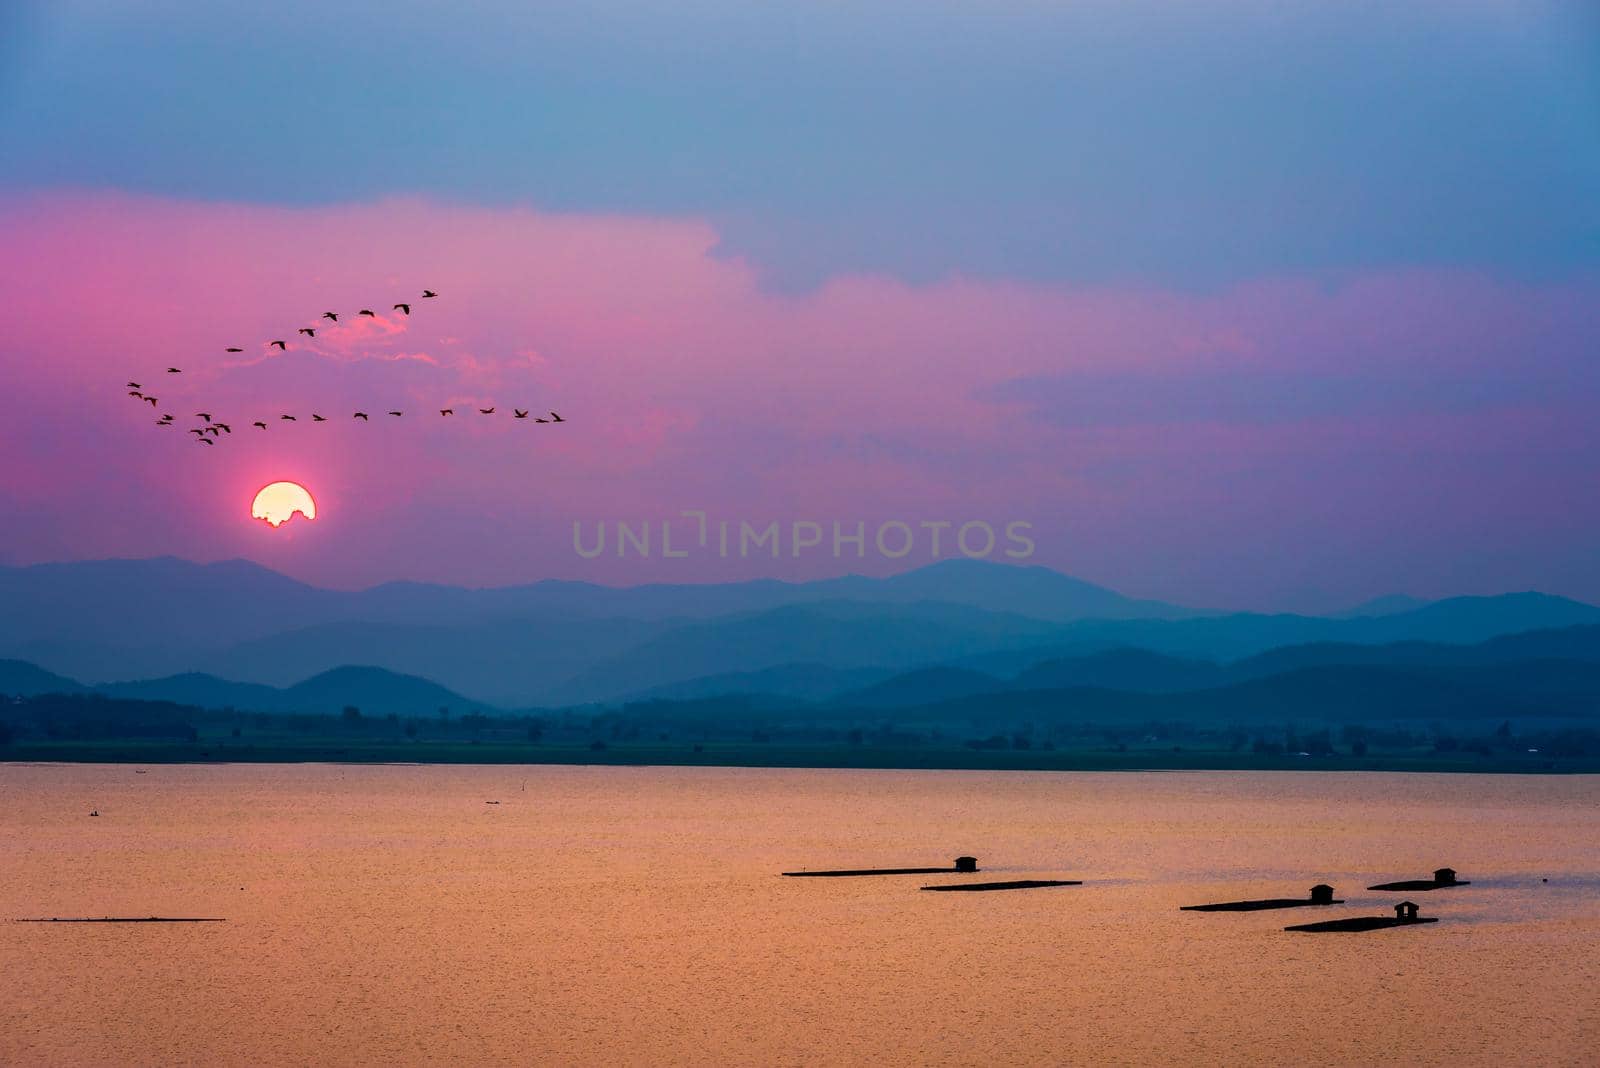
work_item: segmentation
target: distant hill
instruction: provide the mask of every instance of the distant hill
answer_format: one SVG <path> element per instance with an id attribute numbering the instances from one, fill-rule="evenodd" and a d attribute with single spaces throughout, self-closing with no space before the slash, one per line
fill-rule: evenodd
<path id="1" fill-rule="evenodd" d="M 511 620 L 450 626 L 361 622 L 331 623 L 293 629 L 202 656 L 202 668 L 220 676 L 284 687 L 307 677 L 354 662 L 425 677 L 480 702 L 508 707 L 552 703 L 557 688 L 573 676 L 609 657 L 619 656 L 671 628 L 667 623 L 631 620 Z M 620 684 L 606 695 L 610 697 L 629 692 Z"/>
<path id="2" fill-rule="evenodd" d="M 1328 642 L 1281 647 L 1227 664 L 1168 656 L 1137 649 L 1115 649 L 1039 661 L 1008 680 L 961 668 L 925 669 L 892 677 L 877 687 L 892 692 L 901 686 L 917 699 L 886 702 L 844 693 L 833 703 L 908 709 L 939 705 L 962 714 L 982 705 L 996 711 L 1024 708 L 1052 714 L 1093 709 L 1112 716 L 1149 713 L 1208 719 L 1264 714 L 1325 716 L 1366 701 L 1375 716 L 1409 718 L 1442 708 L 1490 714 L 1495 706 L 1509 714 L 1531 714 L 1535 706 L 1557 716 L 1590 715 L 1586 701 L 1600 702 L 1600 625 L 1511 634 L 1468 646 L 1413 641 L 1379 645 Z M 1167 704 L 1122 699 L 1142 695 L 1173 695 L 1184 699 Z M 974 679 L 993 678 L 989 688 L 973 686 Z"/>
<path id="3" fill-rule="evenodd" d="M 42 694 L 64 694 L 81 692 L 84 688 L 80 683 L 45 670 L 31 663 L 18 660 L 2 659 L 0 663 L 0 694 L 12 696 L 32 696 Z"/>
<path id="4" fill-rule="evenodd" d="M 1223 674 L 1233 680 L 1261 677 L 1303 667 L 1336 665 L 1439 666 L 1463 666 L 1561 660 L 1600 662 L 1600 624 L 1524 631 L 1469 644 L 1451 644 L 1434 641 L 1405 641 L 1371 645 L 1348 642 L 1323 642 L 1277 647 L 1227 665 Z"/>
<path id="5" fill-rule="evenodd" d="M 1136 648 L 1120 648 L 1074 657 L 1057 658 L 1037 663 L 1018 674 L 1011 684 L 1013 689 L 1044 689 L 1088 687 L 1139 692 L 1167 692 L 1197 689 L 1220 685 L 1228 681 L 1228 674 L 1216 662 L 1171 656 Z"/>
<path id="6" fill-rule="evenodd" d="M 656 700 L 688 701 L 738 694 L 759 695 L 818 702 L 880 681 L 892 672 L 883 668 L 837 668 L 815 663 L 789 663 L 747 672 L 731 672 L 698 677 L 653 687 L 625 697 L 627 701 Z"/>
<path id="7" fill-rule="evenodd" d="M 1414 611 L 1426 606 L 1430 602 L 1404 594 L 1391 594 L 1371 599 L 1347 609 L 1331 614 L 1333 618 L 1352 618 L 1385 616 Z"/>
<path id="8" fill-rule="evenodd" d="M 1056 622 L 1087 619 L 1185 618 L 1201 614 L 1192 609 L 1156 601 L 1131 599 L 1111 590 L 1040 566 L 1008 565 L 956 557 L 882 579 L 855 576 L 806 584 L 809 589 L 824 595 L 874 603 L 943 602 Z"/>
<path id="9" fill-rule="evenodd" d="M 1561 597 L 1534 592 L 1521 592 L 1489 597 L 1457 597 L 1433 602 L 1415 610 L 1369 620 L 1362 629 L 1363 620 L 1348 621 L 1362 635 L 1358 640 L 1371 643 L 1413 640 L 1456 643 L 1480 642 L 1496 636 L 1537 629 L 1561 628 L 1589 624 L 1600 624 L 1600 607 Z"/>
<path id="10" fill-rule="evenodd" d="M 271 687 L 231 681 L 207 674 L 192 672 L 159 678 L 104 684 L 95 688 L 96 692 L 122 700 L 165 701 L 202 708 L 217 709 L 231 707 L 242 710 L 261 711 L 295 710 L 284 699 L 283 691 Z"/>
<path id="11" fill-rule="evenodd" d="M 115 701 L 243 711 L 284 712 L 338 715 L 347 704 L 370 714 L 433 715 L 443 706 L 455 713 L 491 710 L 491 706 L 476 702 L 427 679 L 374 667 L 345 665 L 304 680 L 286 688 L 236 682 L 201 673 L 186 673 L 162 678 L 113 683 L 91 688 L 18 661 L 0 661 L 0 681 L 23 688 L 12 690 L 0 685 L 0 692 L 18 696 L 56 693 L 94 695 Z"/>
<path id="12" fill-rule="evenodd" d="M 835 601 L 788 606 L 761 613 L 733 616 L 677 627 L 588 669 L 552 692 L 555 703 L 580 703 L 729 671 L 755 671 L 794 661 L 813 662 L 840 669 L 877 668 L 903 669 L 933 663 L 976 649 L 1033 644 L 1054 631 L 1056 625 L 1037 620 L 954 605 L 925 603 L 886 605 Z"/>
<path id="13" fill-rule="evenodd" d="M 1124 726 L 1165 722 L 1244 726 L 1297 724 L 1308 728 L 1327 723 L 1437 722 L 1447 726 L 1481 719 L 1600 719 L 1600 665 L 1567 663 L 1560 665 L 1511 664 L 1490 668 L 1401 668 L 1369 665 L 1311 667 L 1209 689 L 1163 693 L 1138 693 L 1091 687 L 1004 691 L 973 695 L 896 710 L 903 723 L 961 725 L 988 723 L 1002 730 L 1022 723 Z M 1543 681 L 1527 682 L 1544 671 Z"/>
<path id="14" fill-rule="evenodd" d="M 888 708 L 916 706 L 936 701 L 993 692 L 1003 687 L 1004 683 L 994 676 L 968 669 L 949 667 L 930 667 L 899 674 L 866 687 L 836 696 L 833 700 L 839 704 L 862 708 Z"/>
<path id="15" fill-rule="evenodd" d="M 480 710 L 485 707 L 427 679 L 366 666 L 344 666 L 315 676 L 286 689 L 283 694 L 296 709 L 337 715 L 345 706 L 355 706 L 370 714 L 428 715 L 444 707 L 456 714 Z"/>

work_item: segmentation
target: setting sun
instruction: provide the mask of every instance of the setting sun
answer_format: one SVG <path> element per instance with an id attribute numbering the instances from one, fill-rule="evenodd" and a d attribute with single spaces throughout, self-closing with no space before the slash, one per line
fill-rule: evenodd
<path id="1" fill-rule="evenodd" d="M 294 482 L 281 481 L 268 484 L 255 495 L 251 510 L 252 518 L 263 520 L 275 528 L 287 522 L 297 512 L 309 520 L 315 520 L 317 512 L 314 499 L 304 487 Z"/>

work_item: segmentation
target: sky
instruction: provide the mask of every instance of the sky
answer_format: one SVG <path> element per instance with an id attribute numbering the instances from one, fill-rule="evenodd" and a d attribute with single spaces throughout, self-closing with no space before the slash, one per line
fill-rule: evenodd
<path id="1" fill-rule="evenodd" d="M 0 565 L 117 556 L 246 557 L 316 584 L 350 588 L 398 578 L 492 586 L 561 576 L 613 583 L 886 573 L 931 560 L 931 524 L 989 524 L 1026 523 L 1036 562 L 1136 595 L 1222 608 L 1322 610 L 1397 591 L 1427 597 L 1533 588 L 1599 601 L 1600 11 L 1587 2 L 1190 2 L 385 4 L 57 2 L 0 6 L 0 363 L 10 404 L 0 427 Z M 320 514 L 273 529 L 248 516 L 254 491 L 280 478 L 307 485 Z M 780 522 L 782 552 L 717 553 L 715 526 Z M 617 522 L 655 525 L 651 556 L 574 551 Z M 660 524 L 690 532 L 703 511 L 714 536 L 681 558 L 661 555 Z M 234 420 L 234 435 L 210 449 L 181 432 L 201 410 Z M 166 429 L 121 387 L 150 380 L 180 426 Z M 885 522 L 913 531 L 913 552 L 891 558 L 872 543 Z M 830 545 L 832 524 L 866 530 L 866 551 Z M 821 547 L 793 554 L 794 523 L 820 525 Z M 313 340 L 294 333 L 329 308 L 346 314 Z M 560 426 L 505 418 L 510 407 L 563 413 Z"/>

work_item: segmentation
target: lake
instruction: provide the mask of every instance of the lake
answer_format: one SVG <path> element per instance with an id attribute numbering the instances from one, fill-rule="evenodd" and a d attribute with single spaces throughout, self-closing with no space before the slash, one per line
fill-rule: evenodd
<path id="1" fill-rule="evenodd" d="M 1600 1027 L 1600 777 L 1304 773 L 1011 773 L 598 767 L 245 765 L 0 765 L 0 916 L 225 916 L 221 924 L 0 924 L 0 1064 L 276 1063 L 1147 1064 L 1592 1064 Z M 799 868 L 948 864 L 958 853 L 977 856 L 987 878 L 1082 878 L 1084 886 L 979 894 L 920 893 L 917 886 L 958 876 L 788 880 L 776 873 Z M 1438 924 L 1352 935 L 1286 934 L 1284 924 L 1387 910 L 1404 896 L 1363 890 L 1368 883 L 1423 876 L 1447 865 L 1474 885 L 1411 896 Z M 1305 894 L 1314 882 L 1332 883 L 1346 906 L 1237 914 L 1178 912 L 1180 904 Z"/>

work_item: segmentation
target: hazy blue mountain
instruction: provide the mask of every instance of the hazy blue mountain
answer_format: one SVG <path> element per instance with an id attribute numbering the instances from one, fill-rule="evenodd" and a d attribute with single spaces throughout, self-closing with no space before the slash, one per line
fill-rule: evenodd
<path id="1" fill-rule="evenodd" d="M 912 673 L 918 679 L 920 701 L 895 702 L 902 706 L 960 698 L 986 692 L 1098 689 L 1128 693 L 1169 693 L 1213 689 L 1311 668 L 1457 669 L 1448 676 L 1465 681 L 1492 679 L 1501 689 L 1527 693 L 1578 695 L 1584 693 L 1591 677 L 1586 665 L 1600 665 L 1600 626 L 1582 626 L 1506 635 L 1470 645 L 1412 641 L 1375 645 L 1346 642 L 1322 642 L 1279 647 L 1228 663 L 1182 658 L 1135 648 L 1117 648 L 1058 655 L 1059 650 L 1028 647 L 966 657 L 946 666 L 954 683 L 945 693 L 938 690 L 939 671 L 923 670 Z M 1517 664 L 1541 677 L 1513 685 L 1506 682 L 1505 665 Z M 974 675 L 996 679 L 988 690 L 975 690 L 966 683 Z M 855 695 L 844 694 L 841 703 Z"/>
<path id="2" fill-rule="evenodd" d="M 369 715 L 430 715 L 445 707 L 454 713 L 474 711 L 483 707 L 442 686 L 423 678 L 368 666 L 344 666 L 319 674 L 283 691 L 294 707 L 306 711 L 338 714 L 346 706 L 356 706 Z"/>
<path id="3" fill-rule="evenodd" d="M 1140 648 L 1170 656 L 1219 661 L 1236 660 L 1283 647 L 1331 643 L 1368 646 L 1410 642 L 1468 644 L 1527 631 L 1600 624 L 1600 607 L 1542 594 L 1519 593 L 1492 597 L 1453 598 L 1428 604 L 1423 609 L 1385 617 L 1333 618 L 1245 613 L 1177 620 L 1089 620 L 1062 624 L 1051 641 L 1024 648 L 980 652 L 953 662 L 1000 675 L 1013 675 L 1036 663 L 1057 658 L 1073 659 L 1117 648 Z"/>
<path id="4" fill-rule="evenodd" d="M 1600 662 L 1600 625 L 1582 625 L 1555 629 L 1541 629 L 1495 637 L 1479 644 L 1476 649 L 1479 660 L 1499 662 L 1542 659 L 1562 659 L 1595 662 Z"/>
<path id="5" fill-rule="evenodd" d="M 221 644 L 255 634 L 264 634 L 333 612 L 351 595 L 316 589 L 242 559 L 202 565 L 168 557 L 140 560 L 104 560 L 0 569 L 0 602 L 8 609 L 0 615 L 0 643 L 7 647 L 18 641 L 61 640 L 142 647 L 180 641 L 203 646 Z"/>
<path id="6" fill-rule="evenodd" d="M 204 673 L 226 679 L 281 687 L 352 662 L 420 676 L 473 700 L 506 707 L 616 700 L 712 679 L 806 663 L 826 672 L 878 672 L 843 685 L 853 689 L 904 671 L 945 665 L 1009 678 L 1050 659 L 1072 661 L 1029 683 L 1173 688 L 1199 681 L 1206 669 L 1110 652 L 1132 648 L 1183 660 L 1235 661 L 1285 646 L 1471 643 L 1539 628 L 1600 624 L 1600 608 L 1536 593 L 1442 600 L 1408 611 L 1343 618 L 1251 614 L 1197 616 L 1169 605 L 1137 601 L 1042 568 L 953 559 L 886 578 L 850 576 L 810 583 L 756 582 L 612 588 L 565 581 L 483 590 L 397 582 L 358 592 L 319 590 L 242 560 L 202 566 L 166 558 L 0 569 L 0 653 L 88 683 Z M 1314 654 L 1286 654 L 1231 678 L 1329 662 Z M 794 678 L 775 692 L 811 700 L 828 692 L 820 674 L 807 683 Z M 1395 657 L 1343 654 L 1341 662 Z"/>
<path id="7" fill-rule="evenodd" d="M 999 678 L 974 670 L 954 667 L 930 667 L 899 674 L 866 687 L 838 695 L 835 703 L 863 708 L 895 708 L 927 704 L 936 701 L 997 691 L 1005 685 Z"/>
<path id="8" fill-rule="evenodd" d="M 1402 721 L 1454 725 L 1482 719 L 1590 719 L 1600 717 L 1600 665 L 1566 663 L 1541 681 L 1528 682 L 1538 673 L 1552 670 L 1549 664 L 1516 663 L 1470 668 L 1407 668 L 1367 665 L 1310 667 L 1208 689 L 1167 693 L 1143 693 L 1087 687 L 1035 690 L 1006 690 L 896 710 L 901 722 L 1005 730 L 1029 723 L 1044 727 L 1055 724 L 1126 726 L 1170 722 L 1198 724 L 1313 728 L 1323 723 L 1384 723 Z"/>
<path id="9" fill-rule="evenodd" d="M 1132 599 L 1110 590 L 1040 566 L 1005 565 L 986 561 L 961 558 L 945 560 L 882 579 L 872 579 L 855 576 L 806 584 L 819 594 L 877 603 L 944 602 L 1057 622 L 1082 619 L 1183 618 L 1200 614 L 1193 610 L 1162 602 Z"/>
<path id="10" fill-rule="evenodd" d="M 624 700 L 698 700 L 735 694 L 749 694 L 809 701 L 819 701 L 878 682 L 892 673 L 886 668 L 837 668 L 815 663 L 789 663 L 747 672 L 731 672 L 698 677 L 650 688 L 627 696 Z"/>
<path id="11" fill-rule="evenodd" d="M 856 576 L 802 583 L 767 580 L 720 584 L 655 584 L 624 588 L 555 580 L 497 589 L 470 589 L 398 581 L 355 592 L 317 589 L 244 560 L 201 564 L 165 557 L 140 560 L 106 560 L 0 569 L 0 656 L 13 656 L 93 682 L 210 668 L 205 654 L 290 631 L 344 622 L 441 628 L 516 621 L 553 624 L 618 619 L 669 622 L 766 611 L 783 606 L 844 599 L 903 605 L 929 599 L 1051 619 L 1184 614 L 1182 609 L 1124 598 L 1114 592 L 1046 570 L 967 560 L 947 561 L 887 578 Z"/>
<path id="12" fill-rule="evenodd" d="M 231 681 L 200 673 L 190 673 L 164 678 L 97 686 L 94 691 L 118 699 L 169 702 L 206 709 L 233 708 L 240 711 L 290 712 L 339 715 L 345 706 L 356 706 L 368 715 L 435 715 L 440 707 L 449 707 L 454 714 L 487 708 L 429 680 L 376 667 L 347 665 L 319 674 L 285 688 Z"/>
<path id="13" fill-rule="evenodd" d="M 361 622 L 331 623 L 294 629 L 204 655 L 200 665 L 219 676 L 279 686 L 350 663 L 363 663 L 426 677 L 481 702 L 509 707 L 550 703 L 557 687 L 577 674 L 637 646 L 669 628 L 660 622 L 594 619 L 552 619 L 440 626 Z M 620 685 L 606 695 L 615 696 L 632 691 Z"/>
<path id="14" fill-rule="evenodd" d="M 1414 611 L 1425 606 L 1431 602 L 1403 594 L 1391 594 L 1370 599 L 1354 606 L 1331 614 L 1333 618 L 1351 618 L 1387 616 Z"/>
<path id="15" fill-rule="evenodd" d="M 1359 640 L 1366 642 L 1393 642 L 1411 640 L 1459 643 L 1480 642 L 1492 637 L 1524 631 L 1600 623 L 1600 607 L 1561 597 L 1534 592 L 1521 592 L 1489 597 L 1456 597 L 1433 602 L 1416 610 L 1366 621 L 1352 620 L 1347 624 L 1359 628 Z"/>
<path id="16" fill-rule="evenodd" d="M 85 689 L 78 681 L 47 671 L 25 660 L 0 659 L 0 695 L 17 696 L 28 696 L 53 693 L 73 693 Z"/>
<path id="17" fill-rule="evenodd" d="M 946 604 L 881 605 L 836 601 L 793 606 L 676 627 L 582 673 L 554 691 L 555 702 L 592 701 L 728 671 L 754 671 L 796 661 L 821 663 L 838 668 L 907 668 L 936 662 L 979 649 L 1035 644 L 1058 625 L 1023 617 Z"/>
<path id="18" fill-rule="evenodd" d="M 230 707 L 241 710 L 262 711 L 293 710 L 283 696 L 283 691 L 276 688 L 232 681 L 204 673 L 190 672 L 166 677 L 104 684 L 95 687 L 95 691 L 110 697 L 127 700 L 166 701 L 189 706 L 214 709 Z"/>
<path id="19" fill-rule="evenodd" d="M 1081 656 L 1052 659 L 1037 663 L 1020 672 L 1010 685 L 1016 689 L 1045 689 L 1090 687 L 1139 692 L 1165 692 L 1198 689 L 1222 684 L 1228 680 L 1223 668 L 1213 661 L 1175 657 L 1136 648 L 1117 648 Z"/>
<path id="20" fill-rule="evenodd" d="M 1232 680 L 1267 676 L 1303 667 L 1338 665 L 1411 666 L 1459 666 L 1557 660 L 1600 662 L 1600 625 L 1581 626 L 1528 631 L 1500 636 L 1469 644 L 1452 644 L 1435 641 L 1407 641 L 1370 645 L 1348 642 L 1325 642 L 1277 647 L 1227 665 L 1223 673 Z"/>

